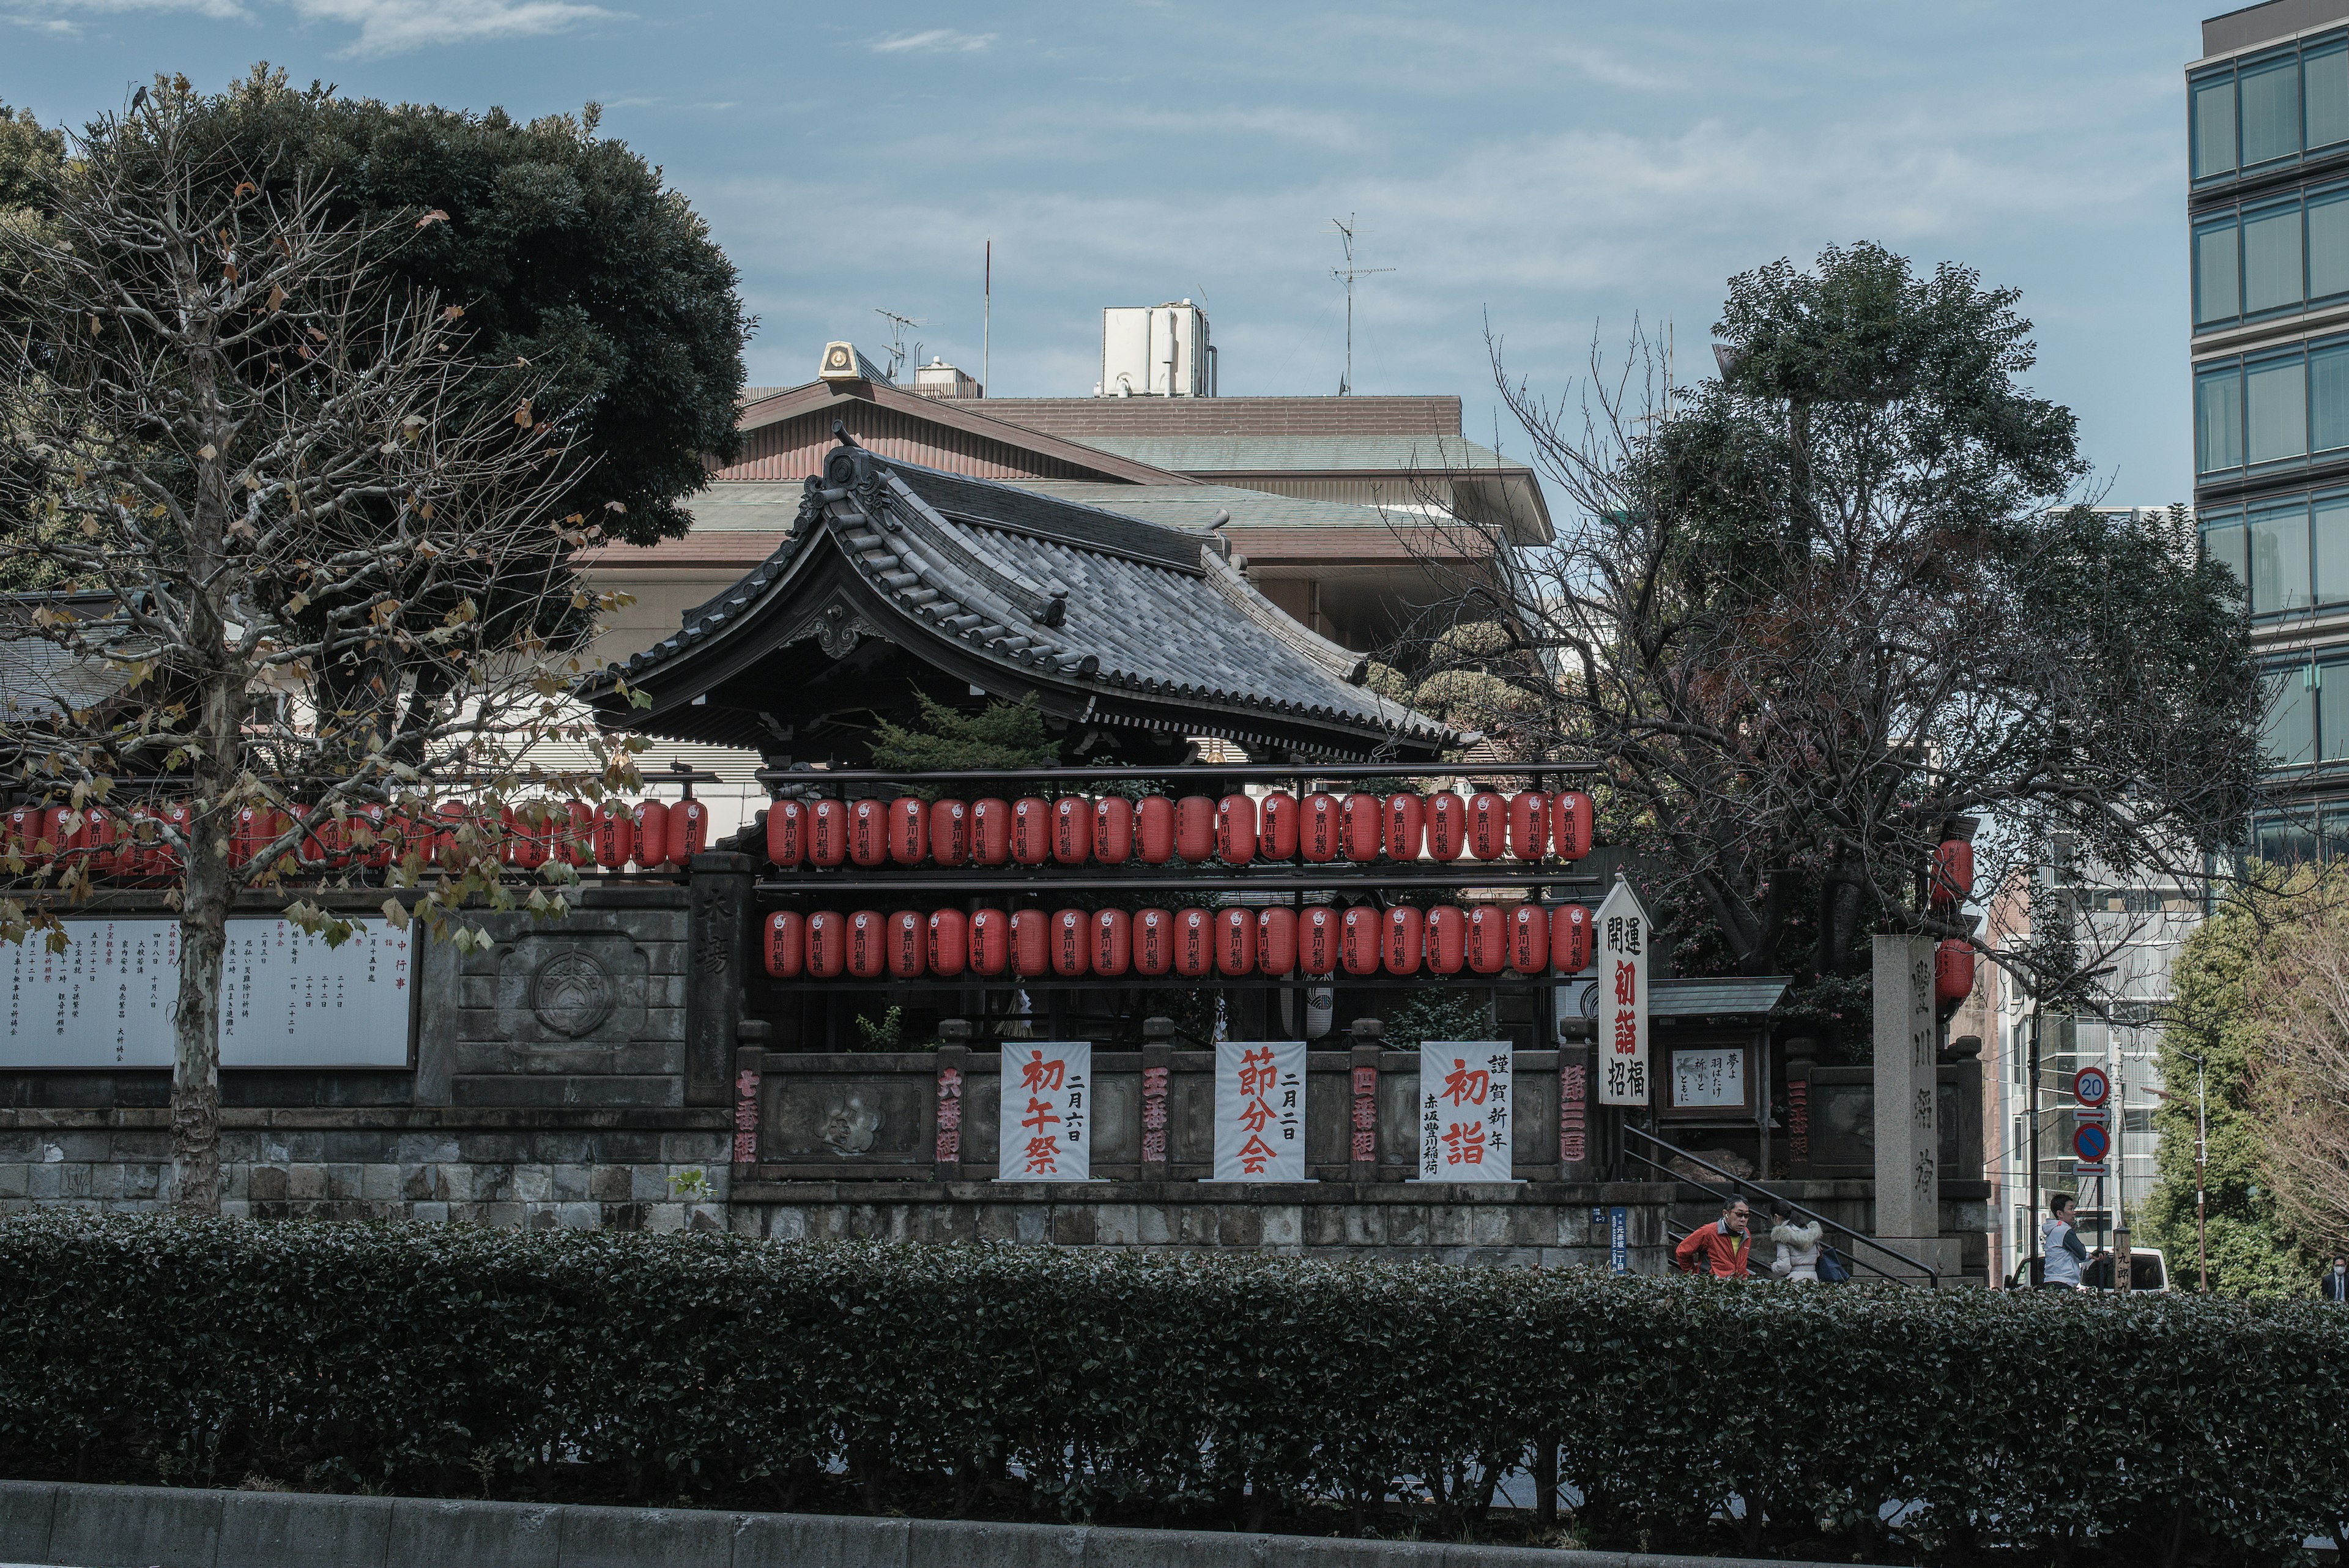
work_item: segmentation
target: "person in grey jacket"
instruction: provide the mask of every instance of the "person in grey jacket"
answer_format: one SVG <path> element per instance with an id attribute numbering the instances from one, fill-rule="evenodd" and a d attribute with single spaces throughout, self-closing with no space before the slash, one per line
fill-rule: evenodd
<path id="1" fill-rule="evenodd" d="M 2044 1261 L 2043 1284 L 2048 1287 L 2082 1288 L 2082 1269 L 2089 1256 L 2071 1223 L 2076 1202 L 2071 1195 L 2059 1193 L 2050 1199 L 2050 1215 L 2043 1223 L 2041 1250 Z"/>
<path id="2" fill-rule="evenodd" d="M 1770 1269 L 1775 1279 L 1818 1282 L 1817 1266 L 1824 1227 L 1816 1220 L 1798 1225 L 1792 1209 L 1782 1200 L 1773 1203 L 1774 1226 L 1770 1233 L 1779 1249 Z"/>

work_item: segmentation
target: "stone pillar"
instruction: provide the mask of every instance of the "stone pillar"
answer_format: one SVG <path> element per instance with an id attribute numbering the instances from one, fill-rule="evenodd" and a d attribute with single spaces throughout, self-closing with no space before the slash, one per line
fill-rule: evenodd
<path id="1" fill-rule="evenodd" d="M 730 1074 L 737 1026 L 743 1015 L 754 868 L 750 856 L 731 852 L 707 852 L 692 857 L 689 870 L 690 922 L 686 981 L 685 1102 L 689 1105 L 728 1105 L 735 1094 Z"/>
<path id="2" fill-rule="evenodd" d="M 1168 1178 L 1171 1073 L 1174 1023 L 1171 1018 L 1155 1016 L 1143 1019 L 1143 1030 L 1140 1158 L 1140 1178 L 1146 1181 L 1164 1181 Z"/>
<path id="3" fill-rule="evenodd" d="M 935 1096 L 934 1179 L 943 1182 L 961 1179 L 962 1122 L 972 1025 L 967 1019 L 946 1019 L 938 1025 L 942 1044 L 937 1053 Z"/>
<path id="4" fill-rule="evenodd" d="M 1383 1025 L 1375 1018 L 1356 1019 L 1348 1031 L 1353 1041 L 1350 1055 L 1350 1179 L 1358 1183 L 1374 1182 L 1378 1179 L 1377 1093 Z"/>
<path id="5" fill-rule="evenodd" d="M 1958 1266 L 1956 1240 L 1944 1246 L 1940 1238 L 1934 976 L 1934 941 L 1929 937 L 1878 935 L 1873 938 L 1874 1039 L 1875 1234 L 1889 1246 L 1935 1267 L 1945 1284 L 1954 1282 Z M 1894 1267 L 1892 1261 L 1875 1255 L 1869 1261 L 1880 1267 Z"/>

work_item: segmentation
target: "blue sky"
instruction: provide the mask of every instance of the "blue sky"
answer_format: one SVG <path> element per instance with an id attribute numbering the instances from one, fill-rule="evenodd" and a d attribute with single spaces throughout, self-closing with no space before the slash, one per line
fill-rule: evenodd
<path id="1" fill-rule="evenodd" d="M 603 102 L 605 128 L 665 167 L 732 255 L 761 327 L 749 353 L 753 383 L 806 381 L 826 338 L 886 346 L 876 306 L 927 320 L 912 336 L 975 372 L 979 359 L 981 244 L 995 242 L 992 389 L 1000 395 L 1082 395 L 1098 377 L 1099 307 L 1190 296 L 1209 306 L 1226 393 L 1332 392 L 1344 352 L 1333 216 L 1358 214 L 1361 265 L 1394 267 L 1360 286 L 1355 353 L 1358 391 L 1460 393 L 1472 433 L 1490 440 L 1495 414 L 1482 324 L 1504 335 L 1510 368 L 1550 393 L 1572 392 L 1595 332 L 1611 349 L 1637 319 L 1675 325 L 1683 366 L 1697 363 L 1728 274 L 1863 236 L 2021 288 L 2042 349 L 2034 386 L 2079 412 L 2086 451 L 2121 503 L 2160 504 L 2189 494 L 2182 78 L 2202 16 L 2224 7 L 2159 0 L 1902 4 L 1414 4 L 1106 0 L 1078 5 L 649 4 L 630 0 L 0 0 L 0 100 L 73 121 L 163 69 L 220 86 L 258 58 L 359 94 L 538 114 Z"/>

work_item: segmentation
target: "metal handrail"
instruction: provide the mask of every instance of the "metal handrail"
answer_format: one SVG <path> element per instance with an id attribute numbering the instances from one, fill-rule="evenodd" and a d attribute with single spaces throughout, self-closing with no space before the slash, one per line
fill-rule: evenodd
<path id="1" fill-rule="evenodd" d="M 1920 1260 L 1912 1258 L 1826 1215 L 1775 1193 L 1756 1182 L 1737 1176 L 1643 1129 L 1629 1125 L 1627 1120 L 1621 1130 L 1714 1173 L 1737 1189 L 1781 1204 L 1865 1245 L 1926 1274 L 1936 1290 L 1940 1286 L 1939 1271 Z M 1671 1174 L 1670 1168 L 1626 1148 L 1624 1154 Z M 1871 1267 L 1871 1272 L 1887 1272 Z"/>

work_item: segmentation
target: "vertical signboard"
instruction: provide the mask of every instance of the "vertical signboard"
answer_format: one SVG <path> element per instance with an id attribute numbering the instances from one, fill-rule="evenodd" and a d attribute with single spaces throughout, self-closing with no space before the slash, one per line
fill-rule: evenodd
<path id="1" fill-rule="evenodd" d="M 1629 1272 L 1628 1231 L 1628 1208 L 1615 1205 L 1609 1210 L 1609 1241 L 1610 1272 L 1618 1274 Z"/>
<path id="2" fill-rule="evenodd" d="M 1093 1103 L 1090 1081 L 1091 1043 L 1043 1043 L 1021 1041 L 1003 1044 L 999 1141 L 999 1179 L 1009 1181 L 1079 1181 L 1090 1179 L 1090 1131 Z"/>
<path id="3" fill-rule="evenodd" d="M 1214 1181 L 1299 1181 L 1306 1180 L 1304 1109 L 1307 1046 L 1305 1042 L 1224 1042 L 1217 1043 L 1214 1105 Z"/>
<path id="4" fill-rule="evenodd" d="M 1651 932 L 1647 918 L 1630 885 L 1619 875 L 1595 918 L 1598 954 L 1598 1045 L 1601 1066 L 1599 1104 L 1609 1106 L 1644 1106 L 1650 1104 L 1648 987 Z"/>
<path id="5" fill-rule="evenodd" d="M 1509 1182 L 1512 1179 L 1510 1137 L 1514 1049 L 1507 1041 L 1444 1042 L 1423 1042 L 1419 1095 L 1419 1180 Z"/>

